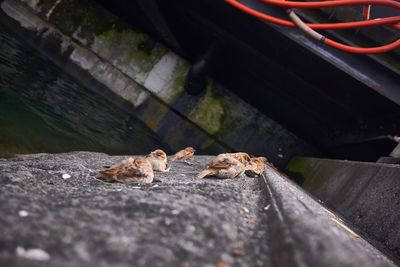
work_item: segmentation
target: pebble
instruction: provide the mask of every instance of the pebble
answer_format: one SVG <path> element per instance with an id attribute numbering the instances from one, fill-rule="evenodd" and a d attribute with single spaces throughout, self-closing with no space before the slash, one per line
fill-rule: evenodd
<path id="1" fill-rule="evenodd" d="M 174 209 L 174 211 L 173 209 L 171 213 L 174 215 L 177 215 L 181 212 L 178 210 Z"/>
<path id="2" fill-rule="evenodd" d="M 19 212 L 18 210 L 18 215 L 21 217 L 26 217 L 30 214 L 28 212 L 24 210 L 20 210 Z"/>
<path id="3" fill-rule="evenodd" d="M 62 174 L 62 178 L 64 179 L 68 179 L 71 178 L 71 175 L 67 174 Z"/>

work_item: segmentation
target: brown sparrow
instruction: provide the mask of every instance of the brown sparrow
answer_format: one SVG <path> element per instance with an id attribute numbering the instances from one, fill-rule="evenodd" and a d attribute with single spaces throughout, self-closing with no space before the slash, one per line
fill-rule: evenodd
<path id="1" fill-rule="evenodd" d="M 213 176 L 224 179 L 227 178 L 234 178 L 243 174 L 245 170 L 244 166 L 241 162 L 234 158 L 230 156 L 226 155 L 218 155 L 211 163 L 206 170 L 201 171 L 197 176 L 198 179 L 201 179 L 207 176 Z"/>
<path id="2" fill-rule="evenodd" d="M 217 155 L 217 157 L 213 160 L 217 160 L 220 156 L 221 157 L 229 156 L 234 158 L 240 162 L 245 166 L 249 163 L 251 158 L 247 153 L 243 152 L 238 152 L 234 153 L 225 153 Z"/>
<path id="3" fill-rule="evenodd" d="M 186 147 L 186 148 L 177 152 L 171 159 L 171 161 L 180 160 L 192 160 L 194 156 L 195 150 L 193 147 Z"/>
<path id="4" fill-rule="evenodd" d="M 167 161 L 167 157 L 166 153 L 162 150 L 160 149 L 158 149 L 150 153 L 146 156 L 146 159 L 150 162 L 153 169 L 153 171 L 168 172 L 170 168 L 169 167 Z"/>
<path id="5" fill-rule="evenodd" d="M 265 157 L 255 157 L 251 158 L 249 163 L 246 167 L 245 174 L 250 177 L 258 177 L 263 174 L 264 170 L 265 170 L 265 166 L 268 162 L 268 159 Z"/>
<path id="6" fill-rule="evenodd" d="M 146 158 L 142 157 L 134 158 L 130 157 L 124 160 L 119 163 L 113 165 L 104 170 L 99 172 L 96 177 L 97 178 L 107 182 L 111 182 L 132 183 L 140 183 L 144 184 L 153 182 L 154 175 L 152 167 L 150 163 Z"/>

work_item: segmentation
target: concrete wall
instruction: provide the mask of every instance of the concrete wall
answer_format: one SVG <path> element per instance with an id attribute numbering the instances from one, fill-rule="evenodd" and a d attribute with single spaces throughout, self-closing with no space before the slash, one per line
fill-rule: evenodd
<path id="1" fill-rule="evenodd" d="M 204 153 L 215 153 L 226 150 L 244 150 L 256 154 L 265 154 L 279 165 L 285 164 L 294 154 L 311 155 L 316 153 L 314 148 L 216 83 L 210 80 L 206 92 L 199 96 L 188 96 L 183 89 L 184 81 L 190 65 L 187 61 L 181 58 L 164 46 L 155 42 L 148 36 L 123 23 L 120 19 L 91 1 L 65 0 L 5 0 L 1 5 L 3 19 L 37 48 L 80 80 L 94 80 L 105 87 L 107 92 L 117 96 L 130 103 L 132 112 L 175 150 L 187 145 L 192 145 Z"/>
<path id="2" fill-rule="evenodd" d="M 370 163 L 323 159 L 309 158 L 296 158 L 291 160 L 287 167 L 287 171 L 291 176 L 296 178 L 299 184 L 317 198 L 321 200 L 328 207 L 338 212 L 345 218 L 355 226 L 362 230 L 370 238 L 375 241 L 377 246 L 391 254 L 399 260 L 400 258 L 400 180 L 400 165 Z"/>

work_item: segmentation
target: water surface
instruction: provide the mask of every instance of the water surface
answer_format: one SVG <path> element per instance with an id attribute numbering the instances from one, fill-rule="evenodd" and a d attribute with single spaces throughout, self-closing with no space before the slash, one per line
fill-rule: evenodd
<path id="1" fill-rule="evenodd" d="M 97 88 L 87 88 L 70 76 L 64 71 L 16 36 L 8 31 L 0 23 L 0 152 L 21 153 L 54 152 L 63 152 L 79 150 L 98 151 L 114 154 L 123 154 L 128 153 L 143 154 L 157 147 L 165 148 L 166 146 L 149 128 L 124 109 L 97 93 Z"/>

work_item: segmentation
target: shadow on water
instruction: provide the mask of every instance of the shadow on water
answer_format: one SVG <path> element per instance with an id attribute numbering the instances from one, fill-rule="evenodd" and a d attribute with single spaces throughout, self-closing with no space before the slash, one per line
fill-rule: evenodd
<path id="1" fill-rule="evenodd" d="M 21 153 L 52 152 L 64 152 L 77 150 L 98 151 L 114 154 L 122 154 L 126 153 L 143 154 L 156 147 L 167 148 L 149 128 L 129 113 L 82 85 L 32 48 L 22 42 L 3 28 L 0 23 L 0 152 Z"/>

